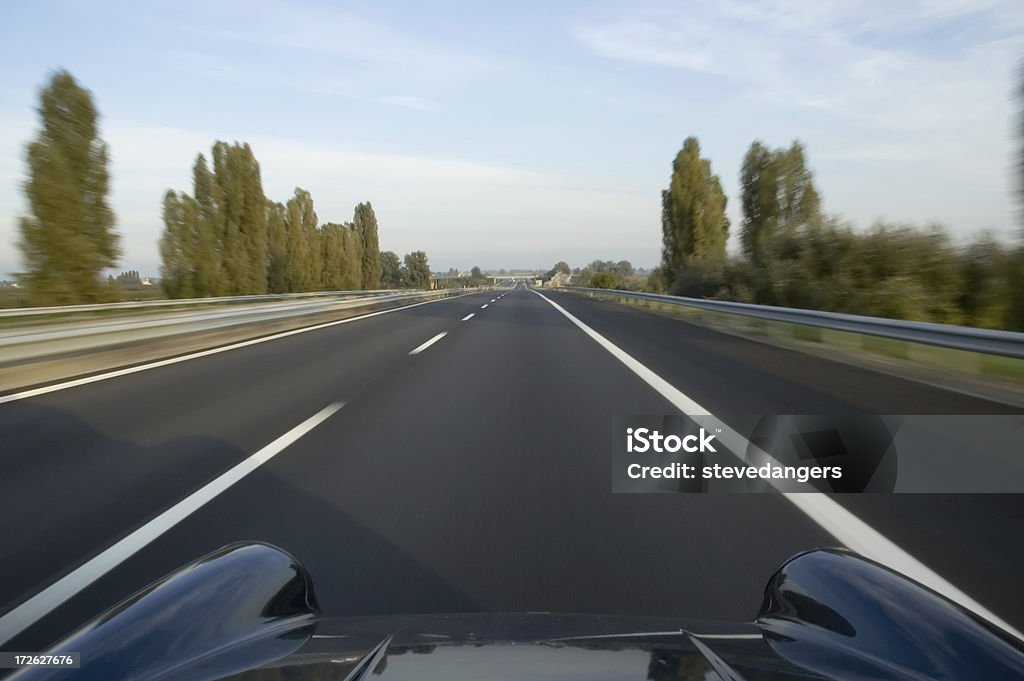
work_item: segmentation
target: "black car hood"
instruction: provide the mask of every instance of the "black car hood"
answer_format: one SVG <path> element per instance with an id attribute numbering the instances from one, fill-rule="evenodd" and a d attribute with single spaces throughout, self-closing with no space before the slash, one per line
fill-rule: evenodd
<path id="1" fill-rule="evenodd" d="M 80 669 L 27 669 L 13 676 L 20 681 L 43 679 L 281 680 L 362 679 L 437 679 L 691 679 L 736 681 L 762 679 L 1024 679 L 1024 643 L 924 587 L 880 565 L 844 550 L 817 550 L 792 557 L 769 580 L 757 618 L 748 623 L 715 623 L 680 619 L 544 613 L 472 614 L 331 618 L 320 615 L 310 575 L 287 553 L 263 543 L 231 544 L 179 570 L 116 606 L 47 651 L 82 653 Z"/>
<path id="2" fill-rule="evenodd" d="M 477 613 L 394 617 L 331 619 L 318 621 L 315 633 L 291 655 L 256 672 L 241 673 L 231 679 L 287 679 L 362 678 L 380 681 L 395 679 L 449 680 L 468 679 L 717 679 L 714 669 L 759 670 L 752 678 L 807 678 L 807 674 L 773 654 L 755 624 L 720 624 L 674 619 L 550 613 Z M 721 655 L 733 658 L 731 663 L 724 662 Z M 740 675 L 720 678 L 748 678 Z"/>

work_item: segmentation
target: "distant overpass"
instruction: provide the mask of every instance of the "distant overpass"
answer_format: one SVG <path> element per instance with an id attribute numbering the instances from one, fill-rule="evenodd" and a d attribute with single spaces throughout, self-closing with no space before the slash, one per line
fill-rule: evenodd
<path id="1" fill-rule="evenodd" d="M 489 283 L 495 284 L 501 281 L 522 280 L 532 280 L 540 276 L 539 274 L 526 273 L 524 274 L 504 274 L 506 275 L 485 274 L 484 276 Z M 468 280 L 468 277 L 460 275 L 456 276 L 450 275 L 434 275 L 431 280 L 431 289 L 436 288 L 439 284 L 444 288 L 450 288 L 452 283 Z"/>

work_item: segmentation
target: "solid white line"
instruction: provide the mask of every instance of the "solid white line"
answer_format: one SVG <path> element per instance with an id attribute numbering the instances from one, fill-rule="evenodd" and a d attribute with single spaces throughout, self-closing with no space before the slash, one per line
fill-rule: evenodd
<path id="1" fill-rule="evenodd" d="M 450 300 L 470 294 L 456 296 L 406 305 L 353 317 L 288 331 L 207 350 L 127 368 L 14 393 L 0 397 L 0 404 L 16 401 L 92 383 L 216 354 L 303 333 L 348 323 L 424 305 Z"/>
<path id="2" fill-rule="evenodd" d="M 481 306 L 481 309 L 484 309 L 488 307 L 488 304 L 485 304 Z"/>
<path id="3" fill-rule="evenodd" d="M 411 355 L 419 354 L 420 353 L 447 335 L 447 332 L 441 332 L 408 353 Z"/>
<path id="4" fill-rule="evenodd" d="M 784 497 L 818 525 L 848 548 L 904 574 L 966 608 L 1023 641 L 1024 635 L 1008 623 L 936 573 L 829 497 L 821 493 L 785 493 Z M 546 301 L 687 416 L 711 416 L 710 412 L 549 298 L 534 290 L 533 292 Z M 749 444 L 743 436 L 723 425 L 719 438 L 729 450 L 739 453 L 748 451 Z"/>
<path id="5" fill-rule="evenodd" d="M 462 319 L 461 321 L 467 321 L 471 319 L 471 318 L 475 316 L 475 313 L 470 313 L 470 314 L 463 318 Z"/>
<path id="6" fill-rule="evenodd" d="M 180 501 L 82 565 L 38 593 L 0 618 L 0 643 L 8 641 L 169 530 L 197 510 L 302 437 L 343 407 L 344 403 L 335 403 L 326 407 L 279 437 L 252 455 Z"/>

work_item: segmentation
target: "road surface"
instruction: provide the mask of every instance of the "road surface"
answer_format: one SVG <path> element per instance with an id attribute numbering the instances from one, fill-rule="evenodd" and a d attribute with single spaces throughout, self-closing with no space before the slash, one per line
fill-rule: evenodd
<path id="1" fill-rule="evenodd" d="M 674 414 L 674 406 L 568 315 L 718 416 L 771 413 L 1013 413 L 1005 406 L 735 337 L 634 309 L 561 294 L 539 294 L 522 289 L 479 293 L 406 307 L 275 340 L 0 404 L 0 566 L 0 632 L 20 631 L 2 649 L 35 651 L 158 577 L 226 543 L 261 539 L 290 551 L 311 571 L 323 611 L 336 615 L 487 611 L 555 611 L 748 619 L 757 611 L 765 581 L 780 562 L 800 550 L 840 543 L 820 522 L 780 495 L 613 495 L 610 491 L 610 434 L 613 414 Z M 836 500 L 866 524 L 1017 629 L 1024 629 L 1024 590 L 1019 581 L 1024 506 L 1017 495 L 867 495 Z"/>

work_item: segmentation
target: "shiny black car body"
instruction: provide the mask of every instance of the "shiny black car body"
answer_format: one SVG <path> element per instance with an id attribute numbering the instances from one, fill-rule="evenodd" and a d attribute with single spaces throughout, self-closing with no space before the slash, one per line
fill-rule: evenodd
<path id="1" fill-rule="evenodd" d="M 403 679 L 651 679 L 655 680 L 856 679 L 1024 679 L 1024 644 L 937 594 L 875 563 L 843 550 L 816 550 L 792 558 L 769 580 L 758 616 L 753 622 L 729 624 L 671 619 L 537 613 L 324 618 L 319 613 L 310 576 L 289 554 L 263 543 L 231 544 L 183 568 L 128 599 L 55 646 L 50 652 L 81 652 L 80 669 L 26 669 L 13 676 L 20 681 L 43 679 L 236 679 L 240 680 Z"/>

